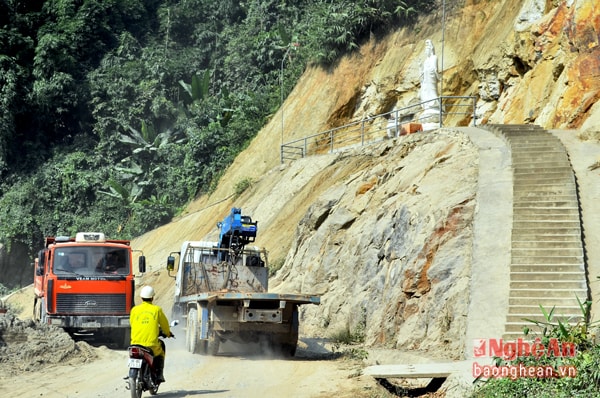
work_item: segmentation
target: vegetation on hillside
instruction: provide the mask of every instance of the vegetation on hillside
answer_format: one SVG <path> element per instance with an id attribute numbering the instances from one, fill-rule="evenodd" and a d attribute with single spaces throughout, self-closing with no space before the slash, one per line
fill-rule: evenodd
<path id="1" fill-rule="evenodd" d="M 290 91 L 308 62 L 330 65 L 343 54 L 354 49 L 370 35 L 383 33 L 408 21 L 414 13 L 429 12 L 434 3 L 424 0 L 373 0 L 351 1 L 300 0 L 291 3 L 279 0 L 223 1 L 201 0 L 0 0 L 0 244 L 23 243 L 35 251 L 43 236 L 58 234 L 72 235 L 78 230 L 100 230 L 112 237 L 135 237 L 166 222 L 195 196 L 213 189 L 223 171 L 280 106 L 281 96 Z"/>

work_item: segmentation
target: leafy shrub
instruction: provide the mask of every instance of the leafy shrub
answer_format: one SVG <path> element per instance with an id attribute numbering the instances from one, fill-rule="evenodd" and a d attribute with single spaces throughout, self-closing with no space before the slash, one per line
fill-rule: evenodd
<path id="1" fill-rule="evenodd" d="M 253 185 L 254 181 L 250 178 L 245 178 L 237 182 L 234 188 L 234 192 L 236 197 L 240 196 L 240 195 Z"/>
<path id="2" fill-rule="evenodd" d="M 281 257 L 271 262 L 270 260 L 268 267 L 268 271 L 269 277 L 274 276 L 278 270 L 282 268 L 285 262 L 285 257 Z"/>

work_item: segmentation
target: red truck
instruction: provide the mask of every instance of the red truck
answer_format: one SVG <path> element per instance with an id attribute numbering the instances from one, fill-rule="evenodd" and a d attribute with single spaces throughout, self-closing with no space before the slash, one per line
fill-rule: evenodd
<path id="1" fill-rule="evenodd" d="M 134 304 L 135 288 L 133 268 L 133 253 L 128 240 L 119 240 L 107 239 L 103 233 L 93 232 L 79 232 L 74 238 L 66 236 L 46 237 L 44 247 L 38 254 L 34 266 L 34 319 L 43 323 L 59 326 L 72 335 L 83 334 L 92 334 L 95 339 L 111 341 L 124 348 L 130 344 L 130 334 L 129 313 Z M 145 272 L 146 265 L 144 256 L 140 254 L 138 262 L 139 272 Z"/>

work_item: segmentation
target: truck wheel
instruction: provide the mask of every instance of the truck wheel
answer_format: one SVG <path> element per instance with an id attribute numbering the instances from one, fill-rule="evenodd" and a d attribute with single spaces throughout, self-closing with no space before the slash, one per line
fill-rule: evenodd
<path id="1" fill-rule="evenodd" d="M 112 336 L 114 341 L 120 350 L 121 349 L 126 349 L 129 347 L 131 339 L 131 329 L 129 328 L 125 328 L 123 329 L 117 329 L 117 330 L 113 332 Z"/>
<path id="2" fill-rule="evenodd" d="M 290 344 L 283 344 L 281 350 L 282 348 L 282 354 L 287 357 L 294 357 L 296 352 L 297 345 L 295 343 L 294 345 Z"/>
<path id="3" fill-rule="evenodd" d="M 206 343 L 206 352 L 208 355 L 215 356 L 218 354 L 220 346 L 220 339 L 213 333 L 212 332 L 209 336 L 208 340 Z"/>
<path id="4" fill-rule="evenodd" d="M 38 298 L 34 299 L 33 316 L 34 321 L 41 322 L 42 312 L 42 303 L 41 299 L 36 299 Z"/>
<path id="5" fill-rule="evenodd" d="M 40 319 L 39 319 L 42 324 L 47 324 L 48 322 L 47 318 L 46 301 L 45 299 L 41 299 L 40 304 Z"/>
<path id="6" fill-rule="evenodd" d="M 198 314 L 197 309 L 193 308 L 189 310 L 187 317 L 186 334 L 186 347 L 189 352 L 194 353 L 198 353 L 199 348 L 198 339 Z"/>
<path id="7" fill-rule="evenodd" d="M 288 339 L 282 346 L 282 353 L 287 356 L 294 357 L 296 352 L 299 330 L 299 318 L 297 306 L 295 306 L 293 310 L 291 319 L 290 324 L 290 331 Z"/>
<path id="8" fill-rule="evenodd" d="M 180 319 L 182 315 L 182 309 L 180 305 L 178 304 L 173 304 L 172 308 L 171 309 L 171 314 L 170 319 Z"/>

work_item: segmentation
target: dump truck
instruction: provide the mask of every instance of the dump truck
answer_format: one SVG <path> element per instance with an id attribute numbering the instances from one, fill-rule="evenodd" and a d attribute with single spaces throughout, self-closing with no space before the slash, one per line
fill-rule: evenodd
<path id="1" fill-rule="evenodd" d="M 305 304 L 320 304 L 320 298 L 312 295 L 274 293 L 268 292 L 268 259 L 266 249 L 247 245 L 255 240 L 258 224 L 248 216 L 242 216 L 240 208 L 233 208 L 229 216 L 217 224 L 220 234 L 218 241 L 184 241 L 180 251 L 171 253 L 166 261 L 169 274 L 175 270 L 176 256 L 180 256 L 176 271 L 173 316 L 182 316 L 186 321 L 186 347 L 189 352 L 217 356 L 222 342 L 231 341 L 237 343 L 258 343 L 269 350 L 293 357 L 296 352 L 299 324 L 298 306 Z"/>
<path id="2" fill-rule="evenodd" d="M 113 342 L 124 348 L 130 344 L 130 332 L 129 313 L 134 304 L 135 288 L 133 268 L 133 251 L 128 240 L 107 239 L 103 232 L 78 232 L 75 237 L 64 236 L 46 237 L 44 241 L 44 248 L 39 251 L 34 263 L 34 319 L 40 322 L 60 327 L 72 335 L 89 335 L 101 340 Z M 138 262 L 140 272 L 145 272 L 145 257 L 140 254 Z"/>

